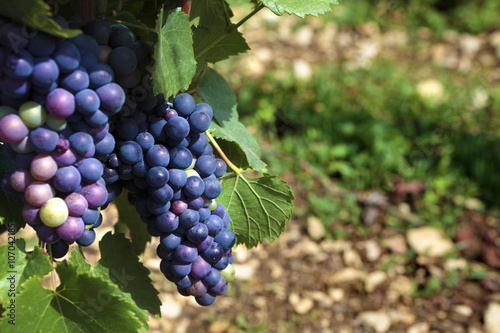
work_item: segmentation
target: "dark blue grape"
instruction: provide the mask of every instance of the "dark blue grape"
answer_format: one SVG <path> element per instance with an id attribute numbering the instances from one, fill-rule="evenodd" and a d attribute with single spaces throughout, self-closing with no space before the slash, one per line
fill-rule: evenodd
<path id="1" fill-rule="evenodd" d="M 163 186 L 166 185 L 169 179 L 169 173 L 167 169 L 161 166 L 154 166 L 149 169 L 146 178 L 150 186 L 158 188 Z"/>
<path id="2" fill-rule="evenodd" d="M 194 109 L 196 104 L 193 97 L 190 95 L 186 93 L 181 93 L 176 96 L 173 104 L 174 108 L 178 113 L 180 115 L 184 117 L 188 116 L 192 113 Z"/>
<path id="3" fill-rule="evenodd" d="M 215 178 L 205 178 L 204 181 L 205 186 L 203 194 L 203 197 L 207 199 L 214 199 L 218 197 L 221 194 L 222 190 L 222 186 L 220 182 Z"/>
<path id="4" fill-rule="evenodd" d="M 99 109 L 100 105 L 100 101 L 99 97 L 96 92 L 90 89 L 84 89 L 75 94 L 75 104 L 76 110 L 85 115 L 90 115 L 94 113 Z"/>
<path id="5" fill-rule="evenodd" d="M 39 31 L 34 37 L 30 39 L 27 46 L 27 50 L 35 57 L 46 57 L 50 55 L 55 51 L 56 47 L 56 38 L 53 36 Z"/>
<path id="6" fill-rule="evenodd" d="M 61 76 L 59 83 L 61 87 L 69 91 L 74 94 L 78 92 L 88 88 L 90 83 L 89 76 L 85 68 L 80 67 L 68 74 Z"/>
<path id="7" fill-rule="evenodd" d="M 209 144 L 208 143 L 208 139 L 204 133 L 198 133 L 193 135 L 189 144 L 187 148 L 191 151 L 193 155 L 198 156 L 200 156 L 206 149 Z"/>
<path id="8" fill-rule="evenodd" d="M 158 188 L 150 188 L 149 191 L 150 194 L 153 199 L 158 202 L 165 203 L 169 201 L 173 198 L 173 191 L 171 187 L 167 184 L 163 186 Z"/>
<path id="9" fill-rule="evenodd" d="M 217 203 L 216 207 L 211 213 L 211 214 L 219 216 L 222 219 L 226 213 L 225 207 L 222 204 L 218 203 Z"/>
<path id="10" fill-rule="evenodd" d="M 222 230 L 223 226 L 223 222 L 221 218 L 216 215 L 210 215 L 203 223 L 207 226 L 209 233 L 210 236 L 214 237 Z"/>
<path id="11" fill-rule="evenodd" d="M 184 138 L 188 135 L 190 131 L 190 127 L 188 122 L 185 118 L 178 116 L 179 117 L 174 117 L 169 120 L 168 121 L 164 128 L 165 132 L 169 138 L 176 140 L 180 140 Z"/>
<path id="12" fill-rule="evenodd" d="M 168 122 L 164 119 L 162 118 L 158 118 L 153 121 L 150 122 L 148 131 L 150 132 L 156 141 L 161 142 L 165 141 L 167 138 L 166 131 L 165 133 L 164 128 Z"/>
<path id="13" fill-rule="evenodd" d="M 197 103 L 193 111 L 193 113 L 199 111 L 201 111 L 207 114 L 209 118 L 213 118 L 213 109 L 208 104 L 204 103 Z"/>
<path id="14" fill-rule="evenodd" d="M 173 260 L 175 257 L 174 251 L 172 250 L 165 249 L 161 244 L 159 244 L 156 251 L 157 255 L 160 259 L 163 259 L 169 261 Z"/>
<path id="15" fill-rule="evenodd" d="M 143 68 L 147 66 L 151 60 L 152 55 L 152 51 L 150 46 L 147 44 L 143 42 L 134 42 L 130 48 L 133 50 L 136 55 L 137 61 L 137 67 L 142 69 Z"/>
<path id="16" fill-rule="evenodd" d="M 72 134 L 68 139 L 73 150 L 82 155 L 86 153 L 92 148 L 93 144 L 93 140 L 91 136 L 87 133 L 81 132 L 79 132 Z"/>
<path id="17" fill-rule="evenodd" d="M 138 162 L 142 157 L 142 149 L 139 144 L 134 141 L 127 141 L 122 143 L 119 147 L 118 151 L 118 155 L 122 161 L 123 162 L 132 165 Z"/>
<path id="18" fill-rule="evenodd" d="M 21 104 L 25 101 L 23 99 L 29 95 L 31 91 L 31 84 L 29 80 L 25 79 L 14 79 L 8 76 L 0 77 L 0 89 L 2 94 L 13 99 L 20 99 L 19 104 Z M 4 98 L 1 99 L 4 101 Z"/>
<path id="19" fill-rule="evenodd" d="M 191 209 L 186 209 L 183 213 L 179 215 L 179 226 L 185 229 L 189 229 L 196 225 L 199 221 L 199 212 Z"/>
<path id="20" fill-rule="evenodd" d="M 59 241 L 50 244 L 51 254 L 53 258 L 58 259 L 64 257 L 67 253 L 69 249 L 69 245 L 61 239 L 57 240 Z"/>
<path id="21" fill-rule="evenodd" d="M 206 250 L 202 252 L 201 256 L 209 263 L 213 265 L 217 263 L 223 256 L 224 252 L 222 248 L 219 244 L 214 241 Z"/>
<path id="22" fill-rule="evenodd" d="M 55 61 L 59 67 L 61 73 L 65 73 L 70 72 L 76 69 L 80 64 L 80 53 L 77 47 L 72 43 L 68 41 L 63 40 L 58 43 L 56 49 L 52 55 L 52 57 Z"/>
<path id="23" fill-rule="evenodd" d="M 218 178 L 219 178 L 225 175 L 227 169 L 227 165 L 226 164 L 222 159 L 216 158 L 216 170 L 214 171 L 214 175 Z"/>
<path id="24" fill-rule="evenodd" d="M 90 82 L 90 89 L 96 89 L 107 84 L 112 82 L 114 79 L 114 75 L 113 71 L 109 65 L 102 63 L 97 63 L 88 70 Z"/>
<path id="25" fill-rule="evenodd" d="M 174 232 L 172 233 L 167 233 L 163 234 L 160 238 L 160 244 L 165 248 L 171 250 L 175 250 L 181 243 L 183 239 L 183 237 L 179 234 Z"/>
<path id="26" fill-rule="evenodd" d="M 187 230 L 186 236 L 189 241 L 195 244 L 199 244 L 204 240 L 205 240 L 208 235 L 208 229 L 205 224 L 201 223 L 199 223 Z"/>
<path id="27" fill-rule="evenodd" d="M 230 250 L 234 245 L 235 243 L 235 236 L 234 232 L 230 229 L 226 228 L 224 228 L 214 237 L 214 241 L 221 245 L 224 251 Z"/>
<path id="28" fill-rule="evenodd" d="M 204 199 L 201 197 L 197 197 L 195 198 L 187 198 L 186 200 L 188 204 L 188 208 L 195 210 L 198 210 L 203 207 L 204 203 Z"/>
<path id="29" fill-rule="evenodd" d="M 81 246 L 89 246 L 95 241 L 96 235 L 95 231 L 92 229 L 85 229 L 82 235 L 77 239 L 76 238 L 76 243 Z"/>
<path id="30" fill-rule="evenodd" d="M 29 133 L 29 142 L 31 146 L 36 152 L 41 153 L 50 153 L 55 150 L 57 145 L 59 141 L 59 137 L 58 133 L 54 131 L 47 128 L 42 127 L 38 127 Z"/>
<path id="31" fill-rule="evenodd" d="M 34 66 L 33 71 L 31 77 L 31 82 L 36 85 L 45 87 L 50 86 L 59 78 L 59 68 L 54 60 L 50 58 L 46 57 L 34 58 Z"/>
<path id="32" fill-rule="evenodd" d="M 116 75 L 125 76 L 129 75 L 133 73 L 137 66 L 137 59 L 136 55 L 133 50 L 128 47 L 120 46 L 113 49 L 109 56 L 108 61 L 109 64 L 115 73 Z"/>
<path id="33" fill-rule="evenodd" d="M 154 144 L 154 138 L 150 133 L 146 132 L 141 132 L 143 133 L 139 133 L 135 139 L 135 140 L 142 148 L 145 151 L 149 150 Z"/>
<path id="34" fill-rule="evenodd" d="M 197 248 L 199 252 L 202 252 L 209 248 L 210 246 L 213 242 L 213 237 L 209 235 L 199 244 L 197 244 Z"/>
<path id="35" fill-rule="evenodd" d="M 186 183 L 183 189 L 183 193 L 188 197 L 197 197 L 202 195 L 205 189 L 204 181 L 199 177 L 195 176 L 188 177 Z"/>
<path id="36" fill-rule="evenodd" d="M 214 173 L 216 169 L 216 161 L 214 157 L 209 155 L 201 155 L 197 160 L 195 164 L 195 170 L 199 173 L 202 178 L 207 177 Z"/>
<path id="37" fill-rule="evenodd" d="M 187 288 L 193 283 L 193 279 L 188 275 L 187 275 L 175 283 L 177 287 L 182 288 Z"/>
<path id="38" fill-rule="evenodd" d="M 98 222 L 100 214 L 99 210 L 90 208 L 87 208 L 81 217 L 85 224 L 88 225 L 93 225 L 97 222 Z"/>
<path id="39" fill-rule="evenodd" d="M 174 259 L 173 261 L 172 259 L 172 264 L 171 268 L 173 273 L 177 276 L 179 277 L 183 277 L 189 274 L 191 270 L 192 264 L 190 263 L 183 263 L 176 259 Z"/>
<path id="40" fill-rule="evenodd" d="M 134 37 L 132 32 L 125 25 L 121 24 L 111 25 L 111 30 L 109 38 L 109 47 L 116 48 L 122 46 L 131 47 L 134 42 Z"/>
<path id="41" fill-rule="evenodd" d="M 187 169 L 191 164 L 193 160 L 193 157 L 191 153 L 187 148 L 181 147 L 175 147 L 170 150 L 170 162 L 169 167 L 175 169 Z"/>
<path id="42" fill-rule="evenodd" d="M 175 249 L 175 255 L 177 260 L 182 263 L 186 264 L 191 263 L 198 257 L 198 251 L 196 247 L 191 242 L 187 241 L 186 241 L 182 243 Z"/>
<path id="43" fill-rule="evenodd" d="M 52 184 L 55 189 L 61 192 L 65 193 L 69 193 L 76 192 L 80 186 L 81 176 L 78 170 L 73 166 L 67 166 L 58 169 L 55 175 L 52 180 Z"/>
<path id="44" fill-rule="evenodd" d="M 146 155 L 146 159 L 149 165 L 152 166 L 160 166 L 165 167 L 169 165 L 170 159 L 170 155 L 168 150 L 165 146 L 157 144 L 155 144 L 147 151 Z"/>
<path id="45" fill-rule="evenodd" d="M 164 213 L 170 209 L 170 202 L 164 203 L 159 203 L 154 200 L 148 200 L 146 203 L 146 205 L 149 211 L 154 215 L 159 215 Z"/>
<path id="46" fill-rule="evenodd" d="M 213 267 L 221 271 L 225 269 L 229 263 L 229 260 L 226 254 L 224 252 L 220 260 L 218 260 L 214 265 L 213 263 Z M 212 243 L 217 244 L 215 241 Z"/>
<path id="47" fill-rule="evenodd" d="M 203 207 L 198 210 L 200 217 L 200 222 L 203 222 L 210 216 L 211 212 L 209 208 L 207 208 Z"/>
<path id="48" fill-rule="evenodd" d="M 101 126 L 107 123 L 109 119 L 108 115 L 100 110 L 97 110 L 97 111 L 93 113 L 90 115 L 85 115 L 84 118 L 85 123 L 86 123 L 91 126 L 95 127 L 96 126 Z"/>
<path id="49" fill-rule="evenodd" d="M 122 118 L 117 124 L 114 132 L 117 137 L 122 140 L 126 141 L 133 140 L 137 137 L 139 133 L 139 129 L 137 124 L 133 119 L 129 118 Z"/>
<path id="50" fill-rule="evenodd" d="M 101 103 L 101 109 L 111 115 L 117 113 L 121 109 L 124 104 L 125 100 L 125 94 L 122 88 L 118 84 L 114 83 L 109 83 L 96 89 L 96 92 L 100 99 Z"/>
<path id="51" fill-rule="evenodd" d="M 150 168 L 146 161 L 143 159 L 140 160 L 140 161 L 133 165 L 132 170 L 133 174 L 138 178 L 142 178 L 146 177 Z M 145 181 L 147 180 L 145 179 L 144 179 Z"/>
<path id="52" fill-rule="evenodd" d="M 26 79 L 32 74 L 34 66 L 34 60 L 32 55 L 28 52 L 23 50 L 16 54 L 12 54 L 8 55 L 4 61 L 2 61 L 3 65 L 3 70 L 6 75 L 14 79 Z"/>
<path id="53" fill-rule="evenodd" d="M 199 111 L 195 111 L 190 115 L 188 119 L 190 128 L 192 132 L 196 133 L 200 133 L 204 132 L 210 128 L 211 122 L 211 117 L 208 116 L 205 112 Z"/>
<path id="54" fill-rule="evenodd" d="M 109 40 L 111 29 L 110 25 L 105 21 L 101 19 L 92 19 L 86 24 L 83 30 L 85 34 L 91 36 L 96 40 L 99 45 L 107 45 Z"/>
<path id="55" fill-rule="evenodd" d="M 211 268 L 209 272 L 203 278 L 203 280 L 206 285 L 211 287 L 217 285 L 222 277 L 220 271 L 214 268 Z"/>
<path id="56" fill-rule="evenodd" d="M 94 182 L 100 179 L 103 175 L 103 167 L 102 163 L 98 160 L 94 158 L 87 158 L 89 159 L 84 159 L 78 167 L 78 171 L 80 172 L 82 180 L 85 182 L 90 183 Z"/>
<path id="57" fill-rule="evenodd" d="M 179 224 L 179 217 L 169 210 L 159 215 L 155 218 L 155 221 L 157 228 L 163 232 L 168 233 L 175 231 L 178 228 Z"/>

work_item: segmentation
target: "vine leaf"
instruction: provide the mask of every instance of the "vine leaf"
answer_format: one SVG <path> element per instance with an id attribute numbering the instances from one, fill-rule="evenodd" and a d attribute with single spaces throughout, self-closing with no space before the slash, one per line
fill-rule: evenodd
<path id="1" fill-rule="evenodd" d="M 101 255 L 101 259 L 93 266 L 88 264 L 78 251 L 73 250 L 70 260 L 79 266 L 78 272 L 87 273 L 91 276 L 96 277 L 100 277 L 106 280 L 111 284 L 118 286 L 119 289 L 115 290 L 115 294 L 125 297 L 134 304 L 131 308 L 141 322 L 145 331 L 148 327 L 148 311 L 159 315 L 160 311 L 161 302 L 158 297 L 159 292 L 155 289 L 149 276 L 149 271 L 139 260 L 136 254 L 133 253 L 131 242 L 122 234 L 113 234 L 109 231 L 101 240 L 99 244 Z"/>
<path id="2" fill-rule="evenodd" d="M 311 0 L 307 1 L 301 0 L 262 0 L 262 3 L 273 12 L 277 15 L 283 15 L 285 12 L 289 14 L 294 14 L 300 17 L 305 17 L 303 16 L 310 15 L 315 16 L 331 11 L 331 6 L 339 3 L 337 0 Z"/>
<path id="3" fill-rule="evenodd" d="M 118 210 L 119 222 L 125 224 L 128 228 L 130 232 L 134 253 L 137 255 L 143 253 L 146 247 L 147 243 L 151 241 L 151 236 L 148 232 L 145 224 L 141 222 L 139 214 L 136 212 L 135 207 L 128 202 L 127 197 L 127 193 L 125 190 L 114 202 L 116 205 Z"/>
<path id="4" fill-rule="evenodd" d="M 78 266 L 69 261 L 67 266 L 63 261 L 56 268 L 61 283 L 55 291 L 43 288 L 38 277 L 31 277 L 21 285 L 22 289 L 20 295 L 16 297 L 16 309 L 15 326 L 8 323 L 9 317 L 5 317 L 0 324 L 0 329 L 3 333 L 30 332 L 119 332 L 126 332 L 139 331 L 142 325 L 130 309 L 133 303 L 122 296 L 116 294 L 117 286 L 111 284 L 99 277 L 94 277 L 86 273 L 77 273 Z"/>
<path id="5" fill-rule="evenodd" d="M 250 134 L 246 128 L 238 119 L 236 97 L 228 84 L 223 77 L 218 74 L 214 69 L 207 68 L 202 75 L 198 83 L 198 94 L 202 100 L 210 105 L 214 112 L 214 117 L 216 121 L 212 123 L 210 130 L 211 134 L 216 138 L 235 143 L 240 151 L 232 150 L 233 154 L 226 152 L 227 157 L 235 163 L 241 162 L 237 166 L 243 169 L 250 168 L 257 171 L 265 171 L 266 164 L 260 158 L 260 148 L 254 137 Z M 243 154 L 246 159 L 241 159 Z"/>
<path id="6" fill-rule="evenodd" d="M 0 12 L 3 16 L 8 17 L 21 22 L 26 23 L 38 30 L 40 30 L 50 34 L 65 38 L 70 38 L 79 35 L 82 31 L 73 29 L 64 29 L 51 18 L 50 6 L 42 0 L 18 0 L 14 1 L 0 1 Z M 17 36 L 17 38 L 27 38 L 24 36 Z"/>
<path id="7" fill-rule="evenodd" d="M 41 278 L 53 270 L 53 266 L 50 262 L 49 256 L 42 254 L 41 250 L 36 246 L 32 252 L 25 252 L 25 242 L 22 238 L 15 241 L 8 240 L 9 244 L 0 247 L 0 272 L 0 302 L 7 306 L 12 298 L 12 293 L 19 292 L 19 286 L 25 281 L 32 277 Z M 11 289 L 11 282 L 16 286 Z"/>
<path id="8" fill-rule="evenodd" d="M 282 180 L 278 177 L 266 174 L 259 178 L 248 178 L 243 175 L 227 178 L 221 181 L 223 190 L 217 201 L 225 206 L 227 211 L 231 217 L 231 229 L 235 232 L 237 239 L 237 243 L 244 243 L 247 248 L 256 246 L 265 240 L 270 243 L 274 241 L 285 229 L 285 224 L 291 218 L 294 196 L 289 186 Z"/>
<path id="9" fill-rule="evenodd" d="M 158 33 L 158 40 L 154 51 L 155 63 L 152 71 L 153 85 L 153 91 L 155 95 L 162 93 L 166 98 L 188 88 L 196 71 L 196 63 L 193 51 L 193 42 L 189 20 L 189 16 L 185 14 L 178 8 L 169 12 L 164 24 L 164 8 L 160 12 L 156 24 L 156 29 Z"/>

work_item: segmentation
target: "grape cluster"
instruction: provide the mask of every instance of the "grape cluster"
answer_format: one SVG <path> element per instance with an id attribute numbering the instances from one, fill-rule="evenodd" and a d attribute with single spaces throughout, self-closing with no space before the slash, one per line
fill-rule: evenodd
<path id="1" fill-rule="evenodd" d="M 15 160 L 16 170 L 5 175 L 1 183 L 6 192 L 20 195 L 24 203 L 22 214 L 26 222 L 35 229 L 40 240 L 50 245 L 54 258 L 64 257 L 73 242 L 85 247 L 95 241 L 95 230 L 102 222 L 101 211 L 126 189 L 129 201 L 136 209 L 151 235 L 159 238 L 157 253 L 161 260 L 160 269 L 167 279 L 175 283 L 180 294 L 187 296 L 192 295 L 200 305 L 210 305 L 227 290 L 228 284 L 234 277 L 232 249 L 235 243 L 235 235 L 229 227 L 231 220 L 223 205 L 215 201 L 223 189 L 219 180 L 226 172 L 226 162 L 215 157 L 205 132 L 210 126 L 214 111 L 207 103 L 196 103 L 191 94 L 178 94 L 171 104 L 161 95 L 154 96 L 148 66 L 152 60 L 150 47 L 146 43 L 134 41 L 134 35 L 126 26 L 119 24 L 112 25 L 95 18 L 82 27 L 84 33 L 74 38 L 64 39 L 40 33 L 22 43 L 11 37 L 21 33 L 20 27 L 13 23 L 0 22 L 0 137 L 5 155 Z"/>
<path id="2" fill-rule="evenodd" d="M 222 192 L 222 187 L 218 179 L 226 173 L 226 163 L 213 155 L 212 148 L 204 132 L 209 128 L 213 114 L 211 107 L 204 103 L 196 103 L 192 96 L 183 93 L 176 96 L 172 105 L 167 102 L 158 103 L 154 108 L 133 113 L 131 117 L 123 118 L 117 123 L 114 132 L 117 139 L 116 154 L 109 155 L 123 187 L 128 190 L 128 199 L 136 208 L 151 235 L 161 238 L 156 252 L 161 259 L 160 269 L 167 279 L 175 283 L 179 292 L 183 295 L 192 295 L 200 305 L 211 305 L 218 295 L 225 294 L 228 284 L 234 277 L 232 249 L 235 243 L 235 235 L 229 227 L 230 218 L 223 205 L 214 201 Z M 115 178 L 114 171 L 105 172 Z"/>
<path id="3" fill-rule="evenodd" d="M 39 239 L 50 245 L 53 257 L 59 258 L 65 255 L 73 241 L 84 247 L 93 243 L 96 235 L 94 229 L 103 222 L 100 210 L 111 201 L 103 176 L 103 161 L 115 149 L 115 140 L 110 131 L 110 118 L 118 114 L 125 102 L 125 93 L 122 87 L 114 82 L 113 72 L 108 65 L 98 60 L 102 50 L 95 38 L 85 33 L 71 39 L 63 39 L 39 32 L 33 38 L 23 39 L 19 24 L 5 22 L 0 28 L 0 97 L 1 103 L 0 134 L 4 153 L 16 161 L 16 170 L 5 175 L 3 182 L 4 188 L 11 193 L 21 195 L 24 203 L 22 213 L 25 221 L 35 229 Z M 14 43 L 26 39 L 27 43 Z"/>

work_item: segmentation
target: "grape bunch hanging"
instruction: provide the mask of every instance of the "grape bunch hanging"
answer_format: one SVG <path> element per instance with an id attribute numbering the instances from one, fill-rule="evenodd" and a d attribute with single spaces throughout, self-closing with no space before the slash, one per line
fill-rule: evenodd
<path id="1" fill-rule="evenodd" d="M 196 102 L 190 94 L 180 93 L 170 103 L 161 95 L 155 96 L 152 91 L 149 67 L 152 60 L 150 47 L 147 43 L 134 41 L 134 34 L 123 24 L 110 25 L 103 20 L 95 19 L 82 26 L 57 19 L 62 28 L 81 28 L 84 33 L 68 40 L 39 32 L 32 38 L 15 38 L 22 35 L 22 26 L 0 18 L 0 135 L 4 155 L 14 160 L 16 170 L 6 174 L 2 180 L 2 187 L 7 194 L 20 196 L 24 204 L 22 214 L 27 224 L 34 228 L 40 241 L 47 244 L 54 259 L 64 257 L 73 243 L 87 247 L 96 240 L 95 230 L 102 222 L 102 210 L 126 189 L 129 203 L 134 205 L 149 233 L 159 239 L 157 254 L 161 259 L 160 270 L 167 279 L 175 283 L 180 294 L 194 297 L 200 305 L 211 305 L 218 295 L 224 294 L 234 276 L 232 249 L 235 243 L 235 235 L 229 227 L 231 220 L 223 205 L 215 201 L 223 189 L 219 180 L 226 172 L 226 162 L 215 157 L 205 132 L 210 126 L 214 112 L 208 104 Z"/>

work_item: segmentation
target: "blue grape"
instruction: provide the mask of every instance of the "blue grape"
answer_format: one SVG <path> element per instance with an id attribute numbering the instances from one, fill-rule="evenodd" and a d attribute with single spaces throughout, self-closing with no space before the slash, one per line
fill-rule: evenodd
<path id="1" fill-rule="evenodd" d="M 156 120 L 150 122 L 148 130 L 152 135 L 155 140 L 160 142 L 166 140 L 167 136 L 166 132 L 164 131 L 165 125 L 166 127 L 167 122 L 165 119 L 161 118 L 154 119 Z"/>
<path id="2" fill-rule="evenodd" d="M 146 177 L 150 168 L 146 161 L 143 159 L 140 160 L 140 161 L 133 165 L 132 170 L 133 174 L 138 177 L 133 179 L 140 179 Z"/>
<path id="3" fill-rule="evenodd" d="M 29 132 L 29 142 L 35 151 L 39 153 L 49 153 L 53 152 L 56 148 L 59 141 L 59 137 L 58 133 L 47 128 L 43 127 L 39 127 Z"/>
<path id="4" fill-rule="evenodd" d="M 34 61 L 33 56 L 28 52 L 23 50 L 16 54 L 11 54 L 1 63 L 4 63 L 4 67 L 3 70 L 6 75 L 14 79 L 26 79 L 32 74 L 34 66 Z"/>
<path id="5" fill-rule="evenodd" d="M 133 140 L 137 137 L 139 133 L 139 129 L 137 124 L 133 119 L 129 118 L 124 118 L 119 121 L 116 126 L 115 131 L 115 135 L 120 139 L 126 141 Z"/>
<path id="6" fill-rule="evenodd" d="M 88 74 L 85 68 L 80 67 L 75 70 L 65 75 L 61 76 L 59 83 L 61 87 L 69 91 L 74 94 L 78 92 L 88 88 L 90 83 L 90 79 Z"/>
<path id="7" fill-rule="evenodd" d="M 82 235 L 77 239 L 76 238 L 76 243 L 81 246 L 89 246 L 95 241 L 96 235 L 95 231 L 92 229 L 85 229 Z"/>
<path id="8" fill-rule="evenodd" d="M 210 270 L 203 278 L 204 283 L 208 286 L 212 287 L 218 284 L 222 276 L 221 275 L 220 271 L 214 268 L 211 268 Z"/>
<path id="9" fill-rule="evenodd" d="M 214 175 L 218 178 L 219 178 L 225 175 L 227 169 L 227 165 L 226 164 L 222 159 L 216 158 L 216 170 L 214 171 Z"/>
<path id="10" fill-rule="evenodd" d="M 207 199 L 214 199 L 218 197 L 221 194 L 222 190 L 222 186 L 220 182 L 215 178 L 205 178 L 204 181 L 204 188 L 203 197 Z"/>
<path id="11" fill-rule="evenodd" d="M 167 233 L 163 234 L 160 238 L 160 244 L 165 248 L 171 250 L 175 250 L 181 243 L 183 239 L 181 235 L 177 233 L 173 232 L 174 233 Z"/>
<path id="12" fill-rule="evenodd" d="M 20 100 L 19 104 L 22 104 L 24 102 L 24 98 L 28 97 L 31 91 L 31 83 L 26 79 L 14 79 L 8 76 L 0 77 L 0 89 L 3 95 L 9 97 L 13 99 Z M 2 101 L 5 102 L 4 98 L 2 98 Z"/>
<path id="13" fill-rule="evenodd" d="M 169 164 L 170 160 L 170 155 L 168 150 L 165 146 L 157 144 L 156 144 L 147 151 L 146 156 L 145 156 L 147 161 L 150 166 L 160 166 L 165 167 Z"/>
<path id="14" fill-rule="evenodd" d="M 204 103 L 199 103 L 195 105 L 193 112 L 201 111 L 208 115 L 209 118 L 213 118 L 213 109 L 208 104 Z"/>
<path id="15" fill-rule="evenodd" d="M 163 232 L 168 233 L 175 231 L 178 228 L 179 224 L 179 220 L 178 216 L 173 213 L 169 210 L 159 215 L 155 218 L 156 227 Z"/>
<path id="16" fill-rule="evenodd" d="M 63 40 L 58 43 L 56 49 L 52 55 L 52 57 L 55 61 L 59 67 L 61 73 L 65 73 L 70 72 L 76 69 L 80 64 L 80 53 L 78 49 L 75 45 L 68 41 Z"/>
<path id="17" fill-rule="evenodd" d="M 94 113 L 99 109 L 100 105 L 100 101 L 99 97 L 95 91 L 90 89 L 85 89 L 78 92 L 75 96 L 75 100 L 76 110 L 85 115 L 90 115 Z"/>
<path id="18" fill-rule="evenodd" d="M 125 76 L 129 75 L 133 73 L 137 66 L 137 59 L 136 55 L 133 50 L 128 47 L 120 46 L 113 49 L 109 55 L 108 62 L 116 75 Z"/>
<path id="19" fill-rule="evenodd" d="M 135 140 L 142 148 L 145 151 L 149 150 L 154 144 L 154 138 L 150 133 L 146 132 L 141 132 L 143 133 L 139 133 L 135 139 Z"/>
<path id="20" fill-rule="evenodd" d="M 155 215 L 159 215 L 164 213 L 170 209 L 170 202 L 164 203 L 160 203 L 154 200 L 148 200 L 146 203 L 147 208 L 151 214 Z"/>
<path id="21" fill-rule="evenodd" d="M 115 114 L 121 109 L 124 104 L 125 100 L 125 94 L 122 88 L 118 84 L 114 83 L 109 83 L 96 89 L 96 92 L 100 99 L 101 105 L 101 109 L 109 114 Z"/>
<path id="22" fill-rule="evenodd" d="M 134 42 L 130 47 L 134 52 L 136 56 L 137 60 L 137 67 L 142 69 L 143 68 L 147 66 L 151 60 L 152 54 L 152 52 L 151 47 L 147 44 L 143 42 Z"/>
<path id="23" fill-rule="evenodd" d="M 199 173 L 201 177 L 207 177 L 215 172 L 217 165 L 216 166 L 216 161 L 214 157 L 209 155 L 201 155 L 197 160 L 195 164 L 195 170 Z"/>
<path id="24" fill-rule="evenodd" d="M 167 169 L 161 166 L 154 166 L 149 169 L 146 178 L 148 182 L 149 185 L 153 187 L 158 188 L 163 186 L 166 185 L 169 179 L 169 173 Z"/>
<path id="25" fill-rule="evenodd" d="M 199 244 L 205 240 L 208 235 L 208 229 L 205 224 L 201 223 L 198 223 L 188 230 L 186 234 L 187 239 L 194 244 Z"/>
<path id="26" fill-rule="evenodd" d="M 97 63 L 91 67 L 88 71 L 90 83 L 90 89 L 96 89 L 107 84 L 112 82 L 114 79 L 114 73 L 110 66 L 106 64 L 102 63 Z"/>
<path id="27" fill-rule="evenodd" d="M 176 140 L 180 140 L 184 138 L 188 135 L 190 131 L 190 127 L 188 122 L 185 118 L 178 116 L 179 117 L 174 117 L 169 120 L 165 126 L 165 132 L 169 138 Z"/>
<path id="28" fill-rule="evenodd" d="M 56 190 L 65 193 L 70 193 L 75 192 L 79 189 L 81 180 L 81 175 L 77 168 L 73 166 L 67 166 L 58 169 L 52 180 L 52 184 Z"/>
<path id="29" fill-rule="evenodd" d="M 209 147 L 208 140 L 208 139 L 204 133 L 196 133 L 191 139 L 191 140 L 187 148 L 196 156 L 200 156 L 206 149 L 208 145 Z"/>
<path id="30" fill-rule="evenodd" d="M 107 123 L 108 123 L 109 118 L 107 114 L 100 110 L 96 111 L 90 115 L 85 115 L 84 117 L 85 123 L 86 123 L 91 126 L 101 126 Z"/>
<path id="31" fill-rule="evenodd" d="M 85 182 L 90 183 L 95 182 L 101 178 L 103 174 L 103 167 L 102 163 L 98 160 L 94 158 L 88 158 L 84 159 L 78 167 L 78 171 L 80 172 L 82 180 Z"/>
<path id="32" fill-rule="evenodd" d="M 195 226 L 199 221 L 199 214 L 197 211 L 190 209 L 186 209 L 183 213 L 179 215 L 179 226 L 185 229 L 189 229 Z"/>
<path id="33" fill-rule="evenodd" d="M 163 203 L 169 202 L 173 197 L 173 191 L 171 187 L 167 184 L 166 184 L 161 187 L 157 188 L 150 188 L 149 191 L 151 196 L 155 201 Z"/>
<path id="34" fill-rule="evenodd" d="M 69 246 L 64 240 L 60 239 L 58 241 L 50 244 L 51 254 L 53 258 L 58 259 L 64 257 L 67 253 L 69 249 Z"/>
<path id="35" fill-rule="evenodd" d="M 99 45 L 107 45 L 108 43 L 111 32 L 111 26 L 105 21 L 101 19 L 93 19 L 88 21 L 83 30 L 85 34 L 92 37 L 96 40 Z"/>
<path id="36" fill-rule="evenodd" d="M 56 47 L 56 38 L 53 36 L 39 31 L 34 37 L 30 39 L 27 45 L 27 49 L 33 56 L 38 57 L 46 57 L 50 55 L 55 51 Z"/>
<path id="37" fill-rule="evenodd" d="M 190 263 L 183 263 L 176 259 L 174 259 L 173 261 L 172 259 L 172 264 L 171 268 L 173 273 L 177 276 L 179 277 L 183 277 L 189 274 L 191 270 L 192 264 Z"/>
<path id="38" fill-rule="evenodd" d="M 170 162 L 169 167 L 175 169 L 187 169 L 191 164 L 193 160 L 193 157 L 191 153 L 187 148 L 181 147 L 175 147 L 170 150 Z"/>
<path id="39" fill-rule="evenodd" d="M 97 223 L 99 219 L 100 213 L 97 209 L 87 208 L 81 217 L 85 224 L 88 225 L 93 225 Z"/>
<path id="40" fill-rule="evenodd" d="M 207 226 L 208 230 L 210 236 L 214 237 L 222 230 L 223 226 L 223 222 L 221 218 L 219 216 L 215 215 L 210 215 L 203 223 Z"/>
<path id="41" fill-rule="evenodd" d="M 210 128 L 211 122 L 211 117 L 208 116 L 205 112 L 201 111 L 194 111 L 189 117 L 189 125 L 192 132 L 196 133 L 200 133 L 204 132 Z"/>
<path id="42" fill-rule="evenodd" d="M 132 165 L 138 162 L 142 157 L 142 149 L 139 144 L 134 141 L 126 141 L 120 145 L 118 151 L 118 155 L 122 161 L 128 164 Z"/>
<path id="43" fill-rule="evenodd" d="M 188 264 L 193 262 L 198 256 L 198 251 L 194 245 L 190 242 L 186 241 L 182 243 L 175 249 L 175 256 L 178 261 L 184 264 Z"/>
<path id="44" fill-rule="evenodd" d="M 234 245 L 235 243 L 235 236 L 234 232 L 230 229 L 226 228 L 224 228 L 214 237 L 214 241 L 221 245 L 224 251 L 230 250 Z"/>
<path id="45" fill-rule="evenodd" d="M 89 151 L 90 151 L 94 144 L 93 141 L 92 137 L 87 133 L 81 132 L 77 132 L 73 134 L 68 138 L 71 146 L 71 148 L 79 154 L 83 155 Z"/>
<path id="46" fill-rule="evenodd" d="M 34 65 L 32 74 L 30 78 L 33 84 L 44 87 L 51 86 L 59 77 L 59 68 L 54 60 L 50 58 L 46 57 L 40 57 L 34 59 Z"/>
<path id="47" fill-rule="evenodd" d="M 192 113 L 194 109 L 196 104 L 192 96 L 186 93 L 182 93 L 177 95 L 174 99 L 174 103 L 173 104 L 174 108 L 178 113 L 180 115 L 184 117 L 188 116 Z"/>
<path id="48" fill-rule="evenodd" d="M 195 176 L 190 176 L 192 177 L 188 177 L 185 185 L 183 189 L 183 192 L 186 196 L 191 197 L 197 197 L 202 195 L 205 189 L 204 181 L 199 177 Z"/>
<path id="49" fill-rule="evenodd" d="M 121 24 L 115 24 L 111 26 L 111 30 L 109 38 L 109 47 L 116 48 L 122 46 L 131 47 L 134 41 L 133 33 L 125 25 Z"/>

